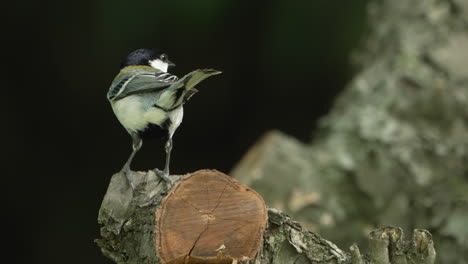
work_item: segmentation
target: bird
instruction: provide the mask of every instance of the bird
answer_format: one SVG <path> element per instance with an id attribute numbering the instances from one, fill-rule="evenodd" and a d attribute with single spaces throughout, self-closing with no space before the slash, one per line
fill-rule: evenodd
<path id="1" fill-rule="evenodd" d="M 169 177 L 169 167 L 171 151 L 173 146 L 173 135 L 183 120 L 183 105 L 198 91 L 195 87 L 198 83 L 211 76 L 222 73 L 212 69 L 200 69 L 192 71 L 181 78 L 169 73 L 167 69 L 176 65 L 169 60 L 167 53 L 161 52 L 157 49 L 142 48 L 129 53 L 121 63 L 120 70 L 112 82 L 107 93 L 107 98 L 117 119 L 130 135 L 132 139 L 132 152 L 121 170 L 125 174 L 130 185 L 134 189 L 135 185 L 130 166 L 135 155 L 140 149 L 144 140 L 151 138 L 162 138 L 166 140 L 165 147 L 166 158 L 164 170 L 155 169 L 154 172 L 163 179 L 166 183 L 171 184 Z"/>

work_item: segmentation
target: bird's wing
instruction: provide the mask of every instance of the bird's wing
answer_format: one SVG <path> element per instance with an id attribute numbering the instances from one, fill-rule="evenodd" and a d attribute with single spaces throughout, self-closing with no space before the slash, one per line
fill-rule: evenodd
<path id="1" fill-rule="evenodd" d="M 181 78 L 180 81 L 185 83 L 186 90 L 187 89 L 191 89 L 200 82 L 209 77 L 214 75 L 221 74 L 221 71 L 219 71 L 211 69 L 199 69 L 194 71 L 193 71 Z"/>
<path id="2" fill-rule="evenodd" d="M 172 84 L 168 88 L 161 92 L 161 93 L 155 104 L 157 107 L 168 110 L 173 109 L 179 106 L 187 101 L 191 96 L 198 91 L 193 87 L 205 79 L 213 75 L 220 74 L 221 72 L 216 70 L 208 69 L 200 69 L 191 72 Z"/>
<path id="3" fill-rule="evenodd" d="M 174 75 L 147 67 L 140 67 L 138 68 L 131 68 L 127 70 L 122 70 L 112 83 L 107 95 L 108 101 L 114 101 L 125 97 L 134 94 L 164 90 L 176 82 L 179 79 Z"/>

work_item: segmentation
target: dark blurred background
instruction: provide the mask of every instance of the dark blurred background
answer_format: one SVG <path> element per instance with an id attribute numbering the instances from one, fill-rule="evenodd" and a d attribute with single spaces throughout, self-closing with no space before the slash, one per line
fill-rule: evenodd
<path id="1" fill-rule="evenodd" d="M 76 1 L 16 2 L 3 10 L 3 65 L 6 78 L 2 86 L 6 98 L 2 96 L 3 143 L 5 158 L 4 210 L 8 228 L 5 235 L 16 263 L 110 263 L 101 253 L 93 241 L 99 234 L 97 213 L 111 175 L 122 167 L 131 150 L 131 138 L 117 121 L 106 98 L 106 92 L 124 56 L 132 50 L 143 47 L 157 47 L 167 52 L 177 66 L 171 72 L 180 76 L 198 68 L 213 68 L 224 71 L 222 75 L 208 79 L 198 87 L 200 91 L 185 107 L 184 122 L 175 135 L 171 167 L 172 173 L 181 174 L 204 168 L 213 168 L 227 172 L 265 131 L 279 129 L 303 141 L 309 141 L 316 121 L 327 112 L 336 96 L 353 75 L 349 60 L 351 51 L 357 46 L 362 35 L 365 21 L 365 0 L 347 1 L 314 0 L 268 1 L 209 0 L 189 1 L 126 1 L 96 0 L 91 1 Z M 133 169 L 144 170 L 163 166 L 164 151 L 162 142 L 144 142 L 143 148 L 134 159 Z"/>

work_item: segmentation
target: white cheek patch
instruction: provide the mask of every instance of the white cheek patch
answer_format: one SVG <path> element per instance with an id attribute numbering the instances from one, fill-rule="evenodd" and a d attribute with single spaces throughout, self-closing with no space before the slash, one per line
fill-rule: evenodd
<path id="1" fill-rule="evenodd" d="M 164 72 L 167 72 L 168 68 L 168 63 L 162 61 L 158 59 L 157 59 L 149 61 L 151 67 L 155 68 Z"/>

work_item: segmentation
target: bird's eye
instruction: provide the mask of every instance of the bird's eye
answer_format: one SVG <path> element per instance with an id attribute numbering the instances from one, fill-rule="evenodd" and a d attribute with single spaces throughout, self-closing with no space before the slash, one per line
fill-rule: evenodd
<path id="1" fill-rule="evenodd" d="M 161 56 L 160 54 L 160 58 L 163 62 L 164 61 L 167 59 L 167 55 L 166 54 L 162 54 Z"/>

